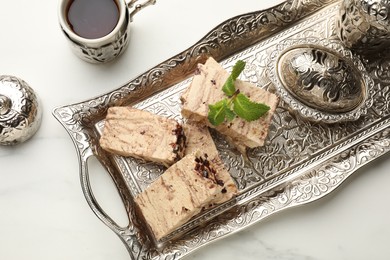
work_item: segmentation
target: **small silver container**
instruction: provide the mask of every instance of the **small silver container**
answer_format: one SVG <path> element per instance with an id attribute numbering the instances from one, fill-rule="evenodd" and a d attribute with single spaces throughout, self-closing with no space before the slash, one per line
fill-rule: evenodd
<path id="1" fill-rule="evenodd" d="M 338 41 L 331 41 L 314 37 L 297 39 L 290 39 L 280 42 L 270 56 L 271 59 L 269 76 L 280 96 L 289 106 L 293 112 L 312 121 L 327 123 L 336 123 L 346 121 L 355 121 L 368 112 L 366 111 L 373 105 L 373 94 L 375 91 L 375 86 L 374 82 L 370 77 L 359 58 L 346 48 Z"/>
<path id="2" fill-rule="evenodd" d="M 14 76 L 2 75 L 0 78 L 0 145 L 13 145 L 18 144 L 27 140 L 33 136 L 40 127 L 42 115 L 42 110 L 37 96 L 31 87 L 24 81 Z"/>
<path id="3" fill-rule="evenodd" d="M 344 0 L 341 4 L 337 25 L 337 32 L 339 37 L 347 47 L 360 54 L 370 54 L 390 47 L 390 0 Z"/>

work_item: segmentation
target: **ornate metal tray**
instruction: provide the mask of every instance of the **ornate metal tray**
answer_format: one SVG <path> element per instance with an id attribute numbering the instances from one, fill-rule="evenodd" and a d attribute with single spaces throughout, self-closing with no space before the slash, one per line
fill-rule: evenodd
<path id="1" fill-rule="evenodd" d="M 163 172 L 163 168 L 133 159 L 110 155 L 99 147 L 98 141 L 106 111 L 110 106 L 129 105 L 181 120 L 179 96 L 190 82 L 197 63 L 205 61 L 206 57 L 212 56 L 228 69 L 240 58 L 248 63 L 242 78 L 272 91 L 277 88 L 270 79 L 273 55 L 280 43 L 287 40 L 312 39 L 323 39 L 336 42 L 335 24 L 340 2 L 333 0 L 290 0 L 270 9 L 241 15 L 230 19 L 218 26 L 192 47 L 153 68 L 108 94 L 75 104 L 56 108 L 53 113 L 67 131 L 75 144 L 80 163 L 81 186 L 88 204 L 99 219 L 116 233 L 126 246 L 132 259 L 177 259 L 204 245 L 245 228 L 279 211 L 316 200 L 331 192 L 360 167 L 387 153 L 390 149 L 390 58 L 383 56 L 369 61 L 359 57 L 371 81 L 369 96 L 372 101 L 358 120 L 328 123 L 314 121 L 292 111 L 289 104 L 282 99 L 273 120 L 265 147 L 253 149 L 243 156 L 230 146 L 220 135 L 212 132 L 221 156 L 240 189 L 240 195 L 231 201 L 203 212 L 161 241 L 155 241 L 147 232 L 142 221 L 135 216 L 133 197 L 144 189 Z M 107 215 L 94 198 L 89 181 L 87 159 L 94 156 L 101 162 L 113 179 L 128 213 L 129 225 L 121 228 Z"/>

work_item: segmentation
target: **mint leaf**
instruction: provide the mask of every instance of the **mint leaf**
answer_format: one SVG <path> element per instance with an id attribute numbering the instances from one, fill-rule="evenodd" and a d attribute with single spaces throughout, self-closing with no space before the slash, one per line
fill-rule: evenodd
<path id="1" fill-rule="evenodd" d="M 235 87 L 233 78 L 230 76 L 229 76 L 223 86 L 222 89 L 225 94 L 230 97 L 231 96 L 233 96 L 236 90 Z"/>
<path id="2" fill-rule="evenodd" d="M 244 70 L 245 66 L 246 63 L 244 61 L 240 60 L 238 60 L 235 65 L 234 65 L 232 70 L 231 75 L 230 75 L 234 82 L 236 80 L 243 70 Z"/>
<path id="3" fill-rule="evenodd" d="M 236 116 L 236 115 L 233 110 L 232 110 L 228 107 L 226 107 L 225 116 L 228 121 L 232 121 Z"/>
<path id="4" fill-rule="evenodd" d="M 209 105 L 208 119 L 212 125 L 217 126 L 224 122 L 226 120 L 231 121 L 237 116 L 241 117 L 247 121 L 253 121 L 258 119 L 262 116 L 269 111 L 270 107 L 264 104 L 251 101 L 248 97 L 236 90 L 235 83 L 236 80 L 245 67 L 245 62 L 240 60 L 239 59 L 233 67 L 231 74 L 227 79 L 222 88 L 222 91 L 230 98 L 226 99 L 226 98 L 218 102 L 213 105 Z"/>
<path id="5" fill-rule="evenodd" d="M 227 79 L 222 88 L 223 92 L 227 95 L 229 96 L 233 96 L 236 91 L 236 89 L 234 83 L 235 81 L 244 69 L 245 67 L 245 62 L 241 60 L 238 60 L 233 67 L 232 71 L 230 75 Z"/>
<path id="6" fill-rule="evenodd" d="M 231 110 L 227 107 L 227 99 L 224 99 L 218 102 L 213 105 L 209 105 L 209 108 L 208 119 L 212 125 L 217 126 L 221 124 L 225 119 L 226 115 L 226 111 L 227 109 Z"/>
<path id="7" fill-rule="evenodd" d="M 236 114 L 240 117 L 248 121 L 253 121 L 258 119 L 262 116 L 269 111 L 270 107 L 264 104 L 260 103 L 252 102 L 248 97 L 241 93 L 240 93 L 234 98 L 233 102 L 234 106 L 233 109 Z"/>

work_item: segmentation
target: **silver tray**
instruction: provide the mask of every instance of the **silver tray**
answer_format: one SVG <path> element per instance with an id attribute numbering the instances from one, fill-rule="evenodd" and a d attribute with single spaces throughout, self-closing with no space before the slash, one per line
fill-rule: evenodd
<path id="1" fill-rule="evenodd" d="M 286 102 L 280 102 L 270 128 L 270 132 L 265 147 L 249 150 L 246 159 L 234 149 L 218 133 L 212 133 L 221 156 L 239 188 L 240 194 L 235 199 L 203 212 L 161 241 L 154 241 L 135 212 L 133 198 L 144 189 L 165 170 L 161 167 L 133 159 L 110 155 L 102 150 L 98 143 L 106 112 L 109 107 L 131 105 L 161 115 L 181 120 L 179 95 L 188 85 L 197 64 L 211 55 L 228 70 L 238 58 L 245 60 L 247 65 L 242 78 L 264 88 L 272 90 L 274 86 L 269 77 L 271 58 L 277 44 L 286 39 L 306 39 L 311 38 L 336 40 L 335 23 L 340 1 L 328 0 L 291 0 L 270 9 L 241 15 L 230 19 L 215 28 L 195 45 L 149 70 L 112 92 L 78 103 L 57 108 L 52 112 L 73 139 L 79 159 L 81 186 L 88 204 L 99 219 L 116 233 L 125 245 L 132 259 L 178 259 L 208 243 L 244 229 L 279 211 L 316 200 L 330 193 L 362 166 L 387 153 L 390 149 L 390 58 L 383 55 L 379 58 L 368 60 L 359 57 L 376 87 L 372 94 L 373 104 L 359 120 L 327 124 L 310 121 L 291 111 Z M 121 227 L 108 216 L 95 200 L 90 186 L 87 161 L 91 157 L 96 157 L 109 173 L 115 183 L 129 217 L 129 226 Z"/>

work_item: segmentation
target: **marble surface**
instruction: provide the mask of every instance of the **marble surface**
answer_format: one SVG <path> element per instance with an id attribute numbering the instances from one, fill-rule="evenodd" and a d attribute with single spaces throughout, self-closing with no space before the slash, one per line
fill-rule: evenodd
<path id="1" fill-rule="evenodd" d="M 251 0 L 238 1 L 228 0 L 202 0 L 194 1 L 164 0 L 136 15 L 132 27 L 130 47 L 120 59 L 108 65 L 91 65 L 80 60 L 72 54 L 59 28 L 57 20 L 57 2 L 52 0 L 30 1 L 1 1 L 0 10 L 0 74 L 10 74 L 20 77 L 29 83 L 40 96 L 44 111 L 42 126 L 36 135 L 28 142 L 14 147 L 0 147 L 0 259 L 9 260 L 52 260 L 111 259 L 120 260 L 131 259 L 117 236 L 99 221 L 86 204 L 79 184 L 78 163 L 73 144 L 65 131 L 50 113 L 54 107 L 76 102 L 110 91 L 162 61 L 191 46 L 215 26 L 233 16 L 271 6 L 277 1 Z M 246 230 L 206 246 L 190 255 L 187 259 L 304 259 L 308 260 L 343 259 L 390 259 L 389 237 L 390 233 L 390 205 L 388 201 L 390 194 L 390 155 L 386 155 L 372 164 L 361 169 L 330 196 L 306 206 L 285 211 L 251 227 Z M 91 162 L 92 185 L 99 202 L 119 224 L 126 222 L 121 203 L 109 178 L 96 162 Z"/>

